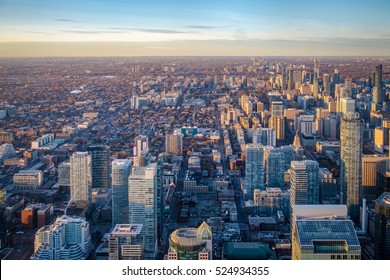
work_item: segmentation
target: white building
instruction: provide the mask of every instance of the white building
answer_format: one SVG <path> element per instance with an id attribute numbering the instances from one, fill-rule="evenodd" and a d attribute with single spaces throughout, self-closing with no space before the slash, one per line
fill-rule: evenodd
<path id="1" fill-rule="evenodd" d="M 145 257 L 149 257 L 154 258 L 157 248 L 157 169 L 157 163 L 152 163 L 145 167 L 134 167 L 129 178 L 129 223 L 134 224 L 144 224 L 141 233 L 144 238 L 144 249 L 147 254 Z"/>
<path id="2" fill-rule="evenodd" d="M 56 220 L 54 224 L 40 228 L 35 235 L 34 246 L 34 254 L 31 259 L 40 260 L 83 260 L 87 258 L 91 249 L 91 239 L 89 227 L 89 223 L 84 218 L 78 217 L 69 217 L 64 215 Z"/>

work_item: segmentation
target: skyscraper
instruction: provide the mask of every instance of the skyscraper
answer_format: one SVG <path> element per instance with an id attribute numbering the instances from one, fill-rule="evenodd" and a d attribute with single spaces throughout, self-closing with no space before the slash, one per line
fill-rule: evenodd
<path id="1" fill-rule="evenodd" d="M 375 202 L 375 246 L 374 255 L 375 259 L 384 260 L 390 260 L 390 192 L 384 192 Z"/>
<path id="2" fill-rule="evenodd" d="M 380 96 L 382 96 L 382 77 L 383 71 L 382 64 L 380 64 L 375 67 L 375 75 L 374 86 L 378 88 Z"/>
<path id="3" fill-rule="evenodd" d="M 103 145 L 94 145 L 88 147 L 88 151 L 91 156 L 91 160 L 92 182 L 92 188 L 104 188 L 102 187 L 108 188 L 110 184 L 110 150 L 109 146 Z"/>
<path id="4" fill-rule="evenodd" d="M 133 150 L 134 161 L 134 165 L 137 166 L 145 166 L 148 164 L 149 158 L 149 148 L 148 137 L 143 135 L 138 135 L 134 140 L 135 142 Z"/>
<path id="5" fill-rule="evenodd" d="M 129 209 L 128 181 L 131 170 L 132 164 L 130 160 L 124 159 L 117 159 L 112 162 L 112 223 L 114 227 L 117 224 L 127 224 L 129 221 Z"/>
<path id="6" fill-rule="evenodd" d="M 317 78 L 315 78 L 313 82 L 313 96 L 316 100 L 318 98 L 319 90 L 319 79 Z"/>
<path id="7" fill-rule="evenodd" d="M 166 137 L 166 143 L 165 141 L 166 148 L 166 152 L 168 153 L 172 153 L 177 155 L 181 155 L 182 154 L 183 144 L 183 135 L 180 133 L 175 133 L 173 134 L 167 134 Z"/>
<path id="8" fill-rule="evenodd" d="M 144 241 L 141 232 L 142 228 L 142 224 L 116 224 L 109 234 L 108 239 L 108 254 L 109 260 L 139 260 L 143 259 L 144 253 Z"/>
<path id="9" fill-rule="evenodd" d="M 317 162 L 312 160 L 306 160 L 302 161 L 292 161 L 290 171 L 290 182 L 291 186 L 290 191 L 291 191 L 290 202 L 291 207 L 294 205 L 319 204 L 319 166 Z"/>
<path id="10" fill-rule="evenodd" d="M 341 145 L 340 150 L 341 168 L 340 172 L 341 190 L 342 197 L 341 201 L 347 205 L 348 209 L 348 213 L 354 222 L 358 223 L 360 218 L 361 185 L 361 160 L 362 156 L 361 139 L 361 121 L 358 113 L 348 113 L 343 116 L 341 122 L 340 135 Z"/>
<path id="11" fill-rule="evenodd" d="M 253 198 L 254 189 L 264 189 L 264 150 L 262 145 L 248 144 L 246 146 L 245 169 L 245 176 L 248 194 Z"/>
<path id="12" fill-rule="evenodd" d="M 288 71 L 288 90 L 292 90 L 294 89 L 294 85 L 293 74 L 294 72 L 292 68 L 291 67 Z"/>
<path id="13" fill-rule="evenodd" d="M 78 217 L 69 217 L 64 215 L 56 220 L 54 224 L 40 228 L 35 234 L 34 247 L 34 254 L 31 259 L 40 260 L 82 260 L 87 258 L 91 249 L 91 239 L 89 227 L 89 223 L 84 218 Z"/>
<path id="14" fill-rule="evenodd" d="M 318 79 L 319 79 L 320 67 L 319 61 L 316 59 L 314 59 L 314 75 L 313 80 Z"/>
<path id="15" fill-rule="evenodd" d="M 129 177 L 129 224 L 143 224 L 141 234 L 144 238 L 144 242 L 145 258 L 154 258 L 156 252 L 157 242 L 157 163 L 152 163 L 147 166 L 134 167 L 132 173 Z"/>
<path id="16" fill-rule="evenodd" d="M 91 156 L 86 152 L 74 152 L 70 158 L 70 191 L 71 201 L 75 203 L 77 207 L 80 207 L 86 209 L 90 206 L 91 202 L 91 185 L 92 181 L 91 174 Z"/>
<path id="17" fill-rule="evenodd" d="M 268 187 L 283 187 L 284 185 L 285 160 L 284 152 L 271 150 L 268 155 L 267 164 L 267 183 Z"/>

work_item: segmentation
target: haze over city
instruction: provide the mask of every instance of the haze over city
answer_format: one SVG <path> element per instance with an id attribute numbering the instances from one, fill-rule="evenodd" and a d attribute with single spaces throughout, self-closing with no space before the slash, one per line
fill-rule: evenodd
<path id="1" fill-rule="evenodd" d="M 390 56 L 390 38 L 387 14 L 390 5 L 389 1 L 357 1 L 351 2 L 331 0 L 326 2 L 308 1 L 276 1 L 196 1 L 100 1 L 50 1 L 46 0 L 32 1 L 0 1 L 0 56 L 184 56 L 243 56 L 248 55 L 277 56 L 289 56 L 293 55 L 306 56 Z"/>
<path id="2" fill-rule="evenodd" d="M 390 260 L 390 64 L 389 1 L 329 1 L 325 2 L 305 1 L 193 1 L 0 1 L 0 260 L 240 260 L 215 270 L 194 266 L 187 275 L 268 276 L 271 267 L 258 265 L 260 260 Z M 138 276 L 136 267 L 122 268 L 122 275 Z"/>

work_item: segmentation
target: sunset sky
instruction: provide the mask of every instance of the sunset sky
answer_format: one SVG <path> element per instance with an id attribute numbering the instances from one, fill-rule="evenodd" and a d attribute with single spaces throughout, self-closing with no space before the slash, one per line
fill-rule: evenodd
<path id="1" fill-rule="evenodd" d="M 244 1 L 125 1 L 115 0 L 111 1 L 93 0 L 82 1 L 70 0 L 0 0 L 0 56 L 92 56 L 151 55 L 371 55 L 390 55 L 390 22 L 388 16 L 390 12 L 390 1 L 385 0 L 361 1 Z"/>

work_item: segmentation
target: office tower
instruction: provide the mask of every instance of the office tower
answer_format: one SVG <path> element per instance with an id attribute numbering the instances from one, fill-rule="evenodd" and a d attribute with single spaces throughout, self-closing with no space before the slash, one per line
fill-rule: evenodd
<path id="1" fill-rule="evenodd" d="M 384 143 L 385 149 L 389 149 L 389 144 L 390 128 L 390 120 L 388 119 L 383 119 L 382 124 L 382 126 L 384 130 Z"/>
<path id="2" fill-rule="evenodd" d="M 374 86 L 376 87 L 373 87 L 372 92 L 373 102 L 376 104 L 381 104 L 383 101 L 383 97 L 381 93 L 381 91 L 378 87 Z"/>
<path id="3" fill-rule="evenodd" d="M 333 76 L 333 83 L 336 84 L 340 83 L 341 79 L 340 72 L 339 74 L 339 69 L 337 68 L 335 68 Z"/>
<path id="4" fill-rule="evenodd" d="M 148 164 L 149 160 L 149 150 L 148 137 L 143 135 L 138 135 L 134 140 L 135 142 L 133 150 L 134 161 L 134 165 L 137 166 L 145 166 Z"/>
<path id="5" fill-rule="evenodd" d="M 252 197 L 255 189 L 264 189 L 264 149 L 262 145 L 248 144 L 246 145 L 245 168 L 245 174 L 246 186 L 248 194 Z"/>
<path id="6" fill-rule="evenodd" d="M 261 144 L 265 146 L 276 146 L 276 132 L 274 129 L 270 128 L 256 128 L 253 133 L 252 142 L 254 144 Z"/>
<path id="7" fill-rule="evenodd" d="M 212 232 L 210 227 L 205 221 L 197 228 L 183 228 L 175 230 L 169 237 L 169 250 L 166 259 L 171 260 L 205 260 L 212 259 Z"/>
<path id="8" fill-rule="evenodd" d="M 378 93 L 380 97 L 380 100 L 383 100 L 383 92 L 382 85 L 383 87 L 382 78 L 383 71 L 382 64 L 380 64 L 375 67 L 375 77 L 374 86 L 378 88 Z"/>
<path id="9" fill-rule="evenodd" d="M 313 96 L 316 100 L 318 98 L 319 90 L 319 82 L 318 78 L 315 78 L 313 82 Z"/>
<path id="10" fill-rule="evenodd" d="M 283 187 L 284 185 L 285 160 L 285 156 L 283 152 L 279 151 L 270 150 L 267 160 L 267 183 L 268 187 Z"/>
<path id="11" fill-rule="evenodd" d="M 103 145 L 95 145 L 93 146 L 89 146 L 87 149 L 91 157 L 92 184 L 92 188 L 108 188 L 110 185 L 110 150 L 109 146 Z"/>
<path id="12" fill-rule="evenodd" d="M 358 113 L 346 113 L 341 120 L 340 137 L 340 152 L 341 166 L 340 170 L 341 192 L 341 202 L 347 205 L 348 209 L 348 213 L 353 221 L 358 224 L 360 215 L 361 189 L 361 160 L 362 156 L 361 135 L 361 121 Z"/>
<path id="13" fill-rule="evenodd" d="M 285 138 L 285 129 L 286 117 L 284 116 L 274 116 L 270 118 L 270 123 L 269 127 L 275 130 L 276 132 L 276 139 L 279 140 L 284 140 Z"/>
<path id="14" fill-rule="evenodd" d="M 320 194 L 320 201 L 324 204 L 339 204 L 340 189 L 339 185 L 331 172 L 326 168 L 320 168 L 319 171 Z M 327 202 L 329 203 L 324 203 Z"/>
<path id="15" fill-rule="evenodd" d="M 167 134 L 166 137 L 165 144 L 167 153 L 172 153 L 177 155 L 181 155 L 182 154 L 183 144 L 183 135 L 180 133 L 176 133 L 172 134 Z"/>
<path id="16" fill-rule="evenodd" d="M 113 228 L 109 234 L 108 239 L 108 260 L 142 260 L 144 255 L 144 241 L 141 232 L 142 228 L 142 224 L 116 224 Z"/>
<path id="17" fill-rule="evenodd" d="M 317 162 L 312 160 L 306 160 L 302 161 L 292 161 L 290 171 L 291 197 L 290 202 L 291 208 L 293 205 L 310 204 L 319 204 L 319 166 Z"/>
<path id="18" fill-rule="evenodd" d="M 296 205 L 292 207 L 292 260 L 356 260 L 361 259 L 361 247 L 352 221 L 347 218 L 347 209 L 345 205 Z"/>
<path id="19" fill-rule="evenodd" d="M 384 145 L 385 140 L 385 131 L 383 127 L 381 126 L 377 126 L 379 127 L 375 127 L 374 132 L 374 150 L 379 153 L 384 153 L 384 152 L 385 143 Z"/>
<path id="20" fill-rule="evenodd" d="M 292 68 L 291 67 L 288 71 L 288 85 L 287 89 L 290 90 L 294 90 L 294 83 L 293 76 L 294 72 Z"/>
<path id="21" fill-rule="evenodd" d="M 350 113 L 356 112 L 355 111 L 355 100 L 349 97 L 342 97 L 340 103 L 341 101 L 341 113 L 345 114 Z"/>
<path id="22" fill-rule="evenodd" d="M 65 216 L 60 217 L 51 225 L 40 228 L 35 234 L 34 247 L 34 254 L 31 259 L 40 260 L 83 260 L 87 258 L 91 249 L 91 239 L 89 227 L 89 223 L 84 218 L 78 217 L 70 217 L 63 215 Z"/>
<path id="23" fill-rule="evenodd" d="M 131 173 L 132 164 L 130 160 L 124 159 L 117 159 L 112 162 L 112 217 L 112 223 L 114 227 L 117 224 L 125 224 L 129 222 L 129 201 L 128 184 L 129 176 Z"/>
<path id="24" fill-rule="evenodd" d="M 378 260 L 390 260 L 390 192 L 384 192 L 375 202 L 375 243 L 374 258 Z"/>
<path id="25" fill-rule="evenodd" d="M 92 182 L 91 173 L 91 156 L 86 152 L 74 152 L 70 158 L 70 193 L 71 201 L 75 203 L 77 207 L 86 209 L 90 206 L 91 202 L 91 186 Z"/>
<path id="26" fill-rule="evenodd" d="M 319 79 L 320 67 L 319 61 L 316 59 L 314 59 L 314 73 L 313 80 L 318 79 Z"/>
<path id="27" fill-rule="evenodd" d="M 387 163 L 389 159 L 387 156 L 373 155 L 363 155 L 362 160 L 362 194 L 364 198 L 369 198 L 376 199 L 377 174 L 379 172 L 385 172 Z"/>
<path id="28" fill-rule="evenodd" d="M 129 181 L 128 184 L 129 188 L 128 192 L 129 196 L 129 224 L 144 224 L 141 233 L 144 239 L 145 258 L 154 258 L 155 256 L 157 244 L 157 172 L 157 163 L 151 163 L 147 166 L 138 166 L 133 168 L 132 173 L 129 177 Z"/>
<path id="29" fill-rule="evenodd" d="M 60 164 L 58 168 L 58 185 L 60 186 L 69 187 L 70 185 L 70 162 L 64 162 Z"/>
<path id="30" fill-rule="evenodd" d="M 348 78 L 350 79 L 345 79 L 345 95 L 343 96 L 350 97 L 352 96 L 352 79 Z"/>
<path id="31" fill-rule="evenodd" d="M 377 180 L 376 193 L 376 197 L 379 197 L 382 193 L 386 192 L 390 192 L 390 171 L 388 168 L 387 170 L 382 172 L 378 171 L 377 174 Z"/>
<path id="32" fill-rule="evenodd" d="M 271 113 L 271 117 L 278 117 L 283 116 L 283 102 L 281 101 L 272 101 L 271 103 L 271 107 L 270 109 Z"/>

